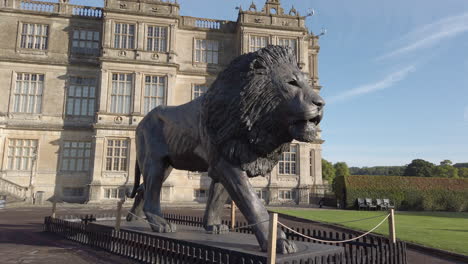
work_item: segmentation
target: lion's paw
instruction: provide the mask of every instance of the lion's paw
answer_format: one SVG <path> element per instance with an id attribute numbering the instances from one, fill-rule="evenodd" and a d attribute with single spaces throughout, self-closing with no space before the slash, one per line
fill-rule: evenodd
<path id="1" fill-rule="evenodd" d="M 224 234 L 229 232 L 229 227 L 227 225 L 221 224 L 218 224 L 214 225 L 210 225 L 205 228 L 205 230 L 208 232 L 206 233 L 219 234 Z"/>
<path id="2" fill-rule="evenodd" d="M 278 238 L 277 241 L 277 253 L 282 254 L 287 254 L 294 253 L 298 251 L 296 244 L 292 241 L 282 238 Z"/>

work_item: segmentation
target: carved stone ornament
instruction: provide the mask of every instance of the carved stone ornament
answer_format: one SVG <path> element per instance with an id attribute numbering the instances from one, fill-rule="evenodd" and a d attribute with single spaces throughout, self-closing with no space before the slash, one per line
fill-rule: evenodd
<path id="1" fill-rule="evenodd" d="M 255 4 L 253 3 L 255 2 L 252 2 L 249 8 L 249 11 L 256 12 L 257 12 L 257 8 Z"/>
<path id="2" fill-rule="evenodd" d="M 126 51 L 122 51 L 124 50 L 120 51 L 119 51 L 118 55 L 122 57 L 125 57 L 127 55 Z"/>
<path id="3" fill-rule="evenodd" d="M 297 11 L 294 7 L 293 5 L 290 11 L 289 10 L 289 15 L 293 16 L 297 16 L 298 15 Z"/>
<path id="4" fill-rule="evenodd" d="M 120 3 L 120 7 L 121 9 L 125 9 L 129 6 L 125 3 Z"/>
<path id="5" fill-rule="evenodd" d="M 123 122 L 123 118 L 120 116 L 118 116 L 114 118 L 114 122 L 117 124 L 121 124 Z"/>
<path id="6" fill-rule="evenodd" d="M 159 60 L 159 55 L 157 53 L 153 53 L 155 54 L 152 54 L 152 59 L 155 60 Z"/>
<path id="7" fill-rule="evenodd" d="M 254 21 L 256 23 L 263 23 L 263 19 L 259 18 L 255 18 Z"/>
<path id="8" fill-rule="evenodd" d="M 151 11 L 154 12 L 158 12 L 159 10 L 159 8 L 158 7 L 155 7 L 151 8 Z"/>

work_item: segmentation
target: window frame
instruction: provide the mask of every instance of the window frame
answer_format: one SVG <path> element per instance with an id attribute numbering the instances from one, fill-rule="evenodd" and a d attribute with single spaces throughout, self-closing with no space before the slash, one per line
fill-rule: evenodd
<path id="1" fill-rule="evenodd" d="M 115 72 L 111 72 L 109 76 L 108 93 L 108 113 L 118 115 L 131 115 L 134 104 L 134 99 L 135 81 L 136 77 L 134 72 L 127 72 L 117 71 Z M 119 94 L 113 95 L 113 86 L 114 82 L 113 77 L 116 73 L 117 75 L 117 84 L 121 84 L 121 80 L 119 80 L 121 74 L 123 74 L 127 76 L 125 81 L 123 82 L 128 82 L 127 78 L 131 75 L 132 79 L 129 83 L 130 83 L 130 91 L 129 95 L 121 94 Z M 128 112 L 124 111 L 123 104 L 122 107 L 122 111 L 120 112 L 118 111 L 113 111 L 113 103 L 112 105 L 113 96 L 117 96 L 117 100 L 119 95 L 120 96 L 128 96 L 129 98 Z M 117 106 L 116 104 L 115 109 L 117 110 Z"/>
<path id="2" fill-rule="evenodd" d="M 299 144 L 295 143 L 291 143 L 288 150 L 283 152 L 280 157 L 278 164 L 278 175 L 296 175 L 294 176 L 300 175 L 299 168 L 300 168 L 299 163 L 298 154 L 299 156 Z M 288 164 L 289 169 L 289 173 L 286 173 L 286 164 Z M 289 160 L 283 160 L 286 154 L 289 158 Z M 295 147 L 295 152 L 291 151 L 292 147 Z M 296 155 L 294 157 L 294 161 L 290 160 L 292 159 L 292 155 Z M 282 169 L 283 167 L 283 171 L 282 173 Z"/>
<path id="3" fill-rule="evenodd" d="M 208 90 L 210 86 L 206 84 L 192 84 L 192 100 L 194 100 L 199 97 L 206 93 Z M 205 91 L 196 91 L 196 87 L 205 87 Z"/>
<path id="4" fill-rule="evenodd" d="M 95 116 L 97 109 L 97 104 L 98 100 L 97 96 L 98 92 L 98 83 L 99 81 L 97 77 L 93 76 L 84 76 L 70 75 L 67 81 L 67 86 L 65 98 L 65 103 L 64 114 L 65 118 L 91 118 Z M 68 113 L 69 107 L 69 103 L 70 103 L 69 99 L 74 99 L 74 104 L 72 112 L 75 112 L 76 108 L 76 100 L 80 100 L 80 114 L 75 114 L 76 113 L 70 114 Z M 76 96 L 77 91 L 75 87 L 74 95 L 70 97 L 71 87 L 73 86 L 81 87 L 81 97 Z M 91 83 L 73 83 L 72 79 L 93 80 L 94 83 L 90 82 Z M 84 115 L 81 114 L 82 112 L 83 100 L 86 100 L 88 109 L 86 114 Z M 83 96 L 84 92 L 83 87 L 88 87 L 88 96 L 86 97 Z M 91 114 L 89 110 L 91 100 L 95 101 L 92 104 L 93 110 Z M 91 93 L 90 94 L 91 88 L 94 88 L 94 97 L 90 97 Z"/>
<path id="5" fill-rule="evenodd" d="M 289 201 L 294 200 L 296 199 L 295 190 L 293 189 L 279 189 L 278 192 L 278 199 L 281 200 Z M 288 194 L 290 195 L 285 195 Z M 287 197 L 288 196 L 290 197 Z"/>
<path id="6" fill-rule="evenodd" d="M 100 56 L 101 51 L 101 47 L 102 33 L 101 31 L 97 29 L 85 28 L 73 28 L 70 32 L 70 54 L 72 55 L 85 56 L 96 56 L 96 57 Z M 97 47 L 95 48 L 80 47 L 80 42 L 84 42 L 86 47 L 87 43 L 93 43 L 91 44 L 97 43 Z M 88 32 L 92 32 L 92 40 L 87 40 Z M 86 40 L 81 38 L 81 33 L 82 31 L 86 32 L 85 36 Z M 75 32 L 78 32 L 79 38 L 75 40 Z M 74 47 L 74 42 L 78 40 L 78 47 Z M 91 50 L 91 52 L 79 52 L 82 50 Z M 97 32 L 98 36 L 98 40 L 95 40 L 96 34 Z"/>
<path id="7" fill-rule="evenodd" d="M 29 115 L 38 116 L 42 114 L 43 106 L 43 100 L 45 92 L 46 86 L 46 74 L 37 72 L 25 72 L 15 72 L 13 75 L 10 92 L 10 102 L 9 113 L 23 115 Z M 28 104 L 30 99 L 29 89 L 31 86 L 31 75 L 37 75 L 36 79 L 39 79 L 41 75 L 43 79 L 42 81 L 41 94 L 39 95 L 35 93 L 34 95 L 34 112 L 22 112 L 21 110 L 17 111 L 16 108 L 22 108 L 23 104 L 23 100 L 28 100 Z M 21 93 L 18 93 L 18 95 L 24 97 L 29 97 L 26 99 L 20 99 L 20 106 L 17 107 L 16 98 L 17 93 L 16 92 L 18 88 L 18 77 L 25 74 L 30 75 L 30 79 L 28 83 L 28 94 L 23 93 L 24 85 L 21 86 Z M 39 81 L 35 81 L 36 87 L 35 89 L 37 93 L 39 86 Z M 21 79 L 23 85 L 25 80 Z M 40 109 L 37 109 L 38 102 Z M 39 100 L 36 98 L 40 96 Z"/>
<path id="8" fill-rule="evenodd" d="M 7 171 L 28 172 L 32 171 L 36 166 L 37 168 L 37 163 L 39 159 L 39 140 L 36 138 L 7 138 L 5 145 L 5 155 L 4 166 Z M 30 149 L 30 155 L 26 156 L 27 160 L 27 164 L 28 164 L 26 168 L 21 168 L 17 169 L 17 159 L 20 158 L 20 167 L 22 167 L 25 158 L 23 155 L 24 150 L 22 148 L 27 147 Z M 24 143 L 20 146 L 21 150 L 21 156 L 16 155 L 16 147 L 18 147 L 16 142 L 17 140 L 26 141 L 30 141 L 31 143 L 35 143 L 35 146 L 33 145 L 28 146 L 23 146 Z M 10 148 L 13 147 L 13 155 L 9 154 L 11 153 Z M 10 143 L 15 140 L 15 144 L 11 145 Z M 10 156 L 12 160 L 10 163 Z M 11 167 L 10 165 L 11 162 Z"/>
<path id="9" fill-rule="evenodd" d="M 91 158 L 93 153 L 93 145 L 92 141 L 88 140 L 89 141 L 81 140 L 66 140 L 61 143 L 60 155 L 59 172 L 63 174 L 78 173 L 87 173 L 91 172 L 92 168 L 92 163 L 93 159 Z M 73 143 L 84 143 L 84 149 L 82 147 L 83 155 L 79 156 L 78 155 L 74 156 L 70 155 L 65 157 L 64 155 L 67 148 L 71 154 L 72 149 L 73 150 L 79 151 L 81 149 L 78 147 L 72 147 Z M 74 169 L 76 170 L 70 170 L 70 160 L 74 160 L 75 168 L 77 168 L 77 160 L 82 158 L 83 162 L 82 169 L 80 170 Z M 66 159 L 68 162 L 67 169 L 63 169 L 63 165 Z M 88 161 L 88 168 L 84 170 L 85 166 L 86 158 Z M 70 143 L 70 147 L 65 148 L 65 143 Z M 87 149 L 89 152 L 89 156 L 86 156 Z M 86 145 L 89 144 L 89 147 Z"/>
<path id="10" fill-rule="evenodd" d="M 107 200 L 116 199 L 121 199 L 125 197 L 125 193 L 126 189 L 125 187 L 103 187 L 103 194 L 102 198 Z M 109 197 L 106 196 L 107 192 L 109 193 Z M 115 194 L 115 198 L 114 196 L 113 194 Z"/>
<path id="11" fill-rule="evenodd" d="M 195 188 L 197 189 L 193 189 L 193 198 L 196 200 L 207 199 L 208 197 L 208 190 L 200 188 Z M 204 195 L 202 197 L 201 195 L 197 196 L 196 193 L 201 194 L 203 191 Z"/>
<path id="12" fill-rule="evenodd" d="M 194 63 L 199 64 L 215 65 L 219 65 L 220 63 L 220 55 L 222 47 L 221 46 L 222 41 L 217 39 L 194 38 L 193 55 L 193 59 Z M 212 42 L 212 48 L 214 43 L 218 44 L 217 45 L 217 51 L 213 48 L 212 49 L 208 49 L 208 42 Z M 201 48 L 201 43 L 205 41 L 205 48 Z M 208 54 L 211 54 L 211 62 L 208 61 Z M 200 53 L 200 59 L 197 58 L 197 54 L 198 50 Z M 214 55 L 216 52 L 216 62 L 214 62 Z M 198 47 L 198 42 L 201 41 L 200 44 L 200 48 L 196 48 Z M 205 61 L 201 58 L 205 57 Z"/>
<path id="13" fill-rule="evenodd" d="M 18 41 L 17 48 L 21 50 L 30 51 L 36 51 L 47 52 L 49 49 L 51 29 L 51 24 L 47 23 L 41 23 L 25 21 L 20 21 L 18 25 Z M 23 45 L 23 36 L 29 36 L 29 34 L 23 34 L 23 31 L 24 25 L 35 25 L 47 26 L 47 34 L 45 35 L 39 35 L 43 40 L 44 36 L 45 36 L 46 40 L 45 48 L 28 48 L 28 42 L 27 38 L 24 42 L 26 47 L 21 46 Z M 35 46 L 36 42 L 37 35 L 30 35 L 34 38 L 33 42 L 33 46 Z M 39 45 L 43 45 L 42 43 Z M 36 26 L 35 29 L 36 31 Z M 29 30 L 29 26 L 28 27 Z"/>
<path id="14" fill-rule="evenodd" d="M 155 107 L 151 108 L 147 113 L 146 111 L 145 100 L 147 97 L 154 98 L 159 98 L 156 96 L 146 96 L 146 91 L 147 85 L 146 78 L 149 77 L 154 78 L 152 77 L 157 77 L 159 82 L 159 78 L 164 78 L 163 95 L 163 101 L 161 105 L 167 105 L 168 98 L 168 94 L 169 88 L 168 90 L 169 82 L 169 76 L 166 74 L 160 74 L 146 73 L 144 74 L 143 75 L 142 82 L 141 99 L 140 103 L 141 107 L 141 112 L 144 116 L 145 115 Z M 152 82 L 149 84 L 154 85 Z M 156 93 L 157 95 L 157 90 Z"/>
<path id="15" fill-rule="evenodd" d="M 284 36 L 279 36 L 277 40 L 279 46 L 288 47 L 292 47 L 288 45 L 287 46 L 280 44 L 282 40 L 283 41 L 293 41 L 295 42 L 295 46 L 293 48 L 294 53 L 296 56 L 297 58 L 298 54 L 298 44 L 299 42 L 297 38 L 288 37 Z"/>
<path id="16" fill-rule="evenodd" d="M 270 43 L 271 41 L 269 36 L 265 35 L 258 34 L 260 35 L 254 34 L 250 34 L 248 38 L 248 52 L 255 52 L 262 48 L 267 47 Z M 266 42 L 265 46 L 260 47 L 259 45 L 258 47 L 252 44 L 252 38 L 265 38 Z M 254 51 L 253 47 L 257 47 Z"/>
<path id="17" fill-rule="evenodd" d="M 112 48 L 122 50 L 132 50 L 136 49 L 136 45 L 138 30 L 137 23 L 118 21 L 117 21 L 113 23 L 112 32 Z M 134 26 L 134 31 L 133 35 L 129 35 L 127 32 L 126 34 L 120 33 L 116 33 L 117 27 L 117 25 L 126 25 L 128 26 L 127 31 L 128 32 L 130 28 L 130 26 Z M 129 36 L 133 37 L 132 47 L 129 47 Z M 123 47 L 122 42 L 123 44 L 122 36 L 126 36 L 125 47 Z M 117 35 L 120 36 L 118 43 L 119 43 L 118 48 L 116 45 L 116 39 Z"/>
<path id="18" fill-rule="evenodd" d="M 128 138 L 106 138 L 104 153 L 105 160 L 103 163 L 103 167 L 104 165 L 103 171 L 107 172 L 118 173 L 128 173 L 129 171 L 131 140 Z M 121 142 L 119 148 L 119 153 L 122 153 L 122 149 L 124 149 L 121 144 L 122 142 L 126 142 L 126 153 L 125 157 L 120 154 L 118 155 L 120 156 L 115 156 L 115 146 L 114 142 L 116 141 L 120 141 Z M 115 167 L 115 161 L 116 157 L 118 160 L 119 158 L 118 169 L 114 169 Z M 112 147 L 112 156 L 109 156 L 109 147 Z M 111 159 L 110 168 L 109 170 L 108 168 L 108 160 Z M 122 164 L 125 164 L 125 170 L 122 169 Z M 109 145 L 110 141 L 113 141 L 112 145 Z M 122 163 L 122 159 L 124 159 L 126 163 Z"/>
<path id="19" fill-rule="evenodd" d="M 145 27 L 145 38 L 144 47 L 145 51 L 151 52 L 164 53 L 168 52 L 169 48 L 170 27 L 167 25 L 150 24 L 146 24 Z M 153 28 L 153 36 L 154 34 L 154 28 L 159 28 L 159 29 L 163 28 L 166 30 L 165 43 L 164 49 L 160 49 L 161 43 L 163 42 L 159 42 L 159 47 L 158 49 L 154 49 L 155 38 L 160 40 L 163 38 L 159 37 L 149 36 L 149 27 Z M 150 49 L 148 44 L 151 37 L 152 39 L 152 48 Z"/>

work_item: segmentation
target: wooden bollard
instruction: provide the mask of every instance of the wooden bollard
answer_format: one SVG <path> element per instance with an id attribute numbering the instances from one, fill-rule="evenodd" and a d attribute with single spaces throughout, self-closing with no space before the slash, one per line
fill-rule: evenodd
<path id="1" fill-rule="evenodd" d="M 396 242 L 395 222 L 394 213 L 394 209 L 390 209 L 389 214 L 390 212 L 390 215 L 388 219 L 389 229 L 389 238 L 391 242 L 395 244 Z"/>
<path id="2" fill-rule="evenodd" d="M 234 201 L 231 201 L 231 224 L 230 228 L 233 229 L 235 228 L 235 222 L 236 218 L 235 214 L 236 206 Z"/>
<path id="3" fill-rule="evenodd" d="M 54 201 L 52 205 L 52 212 L 51 216 L 52 218 L 56 218 L 56 201 Z"/>
<path id="4" fill-rule="evenodd" d="M 277 227 L 278 217 L 277 213 L 272 213 L 271 215 L 270 213 L 269 226 L 268 246 L 268 250 L 267 255 L 268 253 L 267 262 L 269 264 L 275 264 L 276 262 L 276 251 L 277 231 Z"/>
<path id="5" fill-rule="evenodd" d="M 121 201 L 118 201 L 117 206 L 116 223 L 115 225 L 115 229 L 118 233 L 120 231 L 121 221 L 122 206 L 124 201 L 123 200 L 119 200 Z"/>

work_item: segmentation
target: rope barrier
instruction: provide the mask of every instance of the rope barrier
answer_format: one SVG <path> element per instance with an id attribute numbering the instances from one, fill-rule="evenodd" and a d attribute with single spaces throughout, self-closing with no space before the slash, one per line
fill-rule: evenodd
<path id="1" fill-rule="evenodd" d="M 381 214 L 383 215 L 379 215 L 366 218 L 359 219 L 347 221 L 332 223 L 335 224 L 339 224 L 348 223 L 361 221 L 377 218 L 378 218 L 388 215 L 386 214 Z"/>
<path id="2" fill-rule="evenodd" d="M 241 229 L 246 228 L 257 225 L 263 223 L 267 222 L 270 220 L 268 219 L 263 221 L 262 221 L 252 224 L 239 227 L 226 230 L 229 232 L 232 232 Z M 136 219 L 141 219 L 148 223 L 149 225 L 153 225 L 154 226 L 159 227 L 159 226 L 148 221 L 148 220 L 136 215 L 129 211 L 128 212 L 129 214 L 134 216 L 138 218 Z M 205 231 L 208 233 L 216 233 L 213 231 Z"/>
<path id="3" fill-rule="evenodd" d="M 358 239 L 367 235 L 376 229 L 381 225 L 383 224 L 385 220 L 387 220 L 390 215 L 389 213 L 382 221 L 373 228 L 367 232 L 361 235 L 354 238 L 345 240 L 337 241 L 323 240 L 311 237 L 308 236 L 298 232 L 290 228 L 279 221 L 278 220 L 278 224 L 289 230 L 294 233 L 308 239 L 315 241 L 326 243 L 337 243 L 335 244 L 341 243 L 350 242 Z"/>

